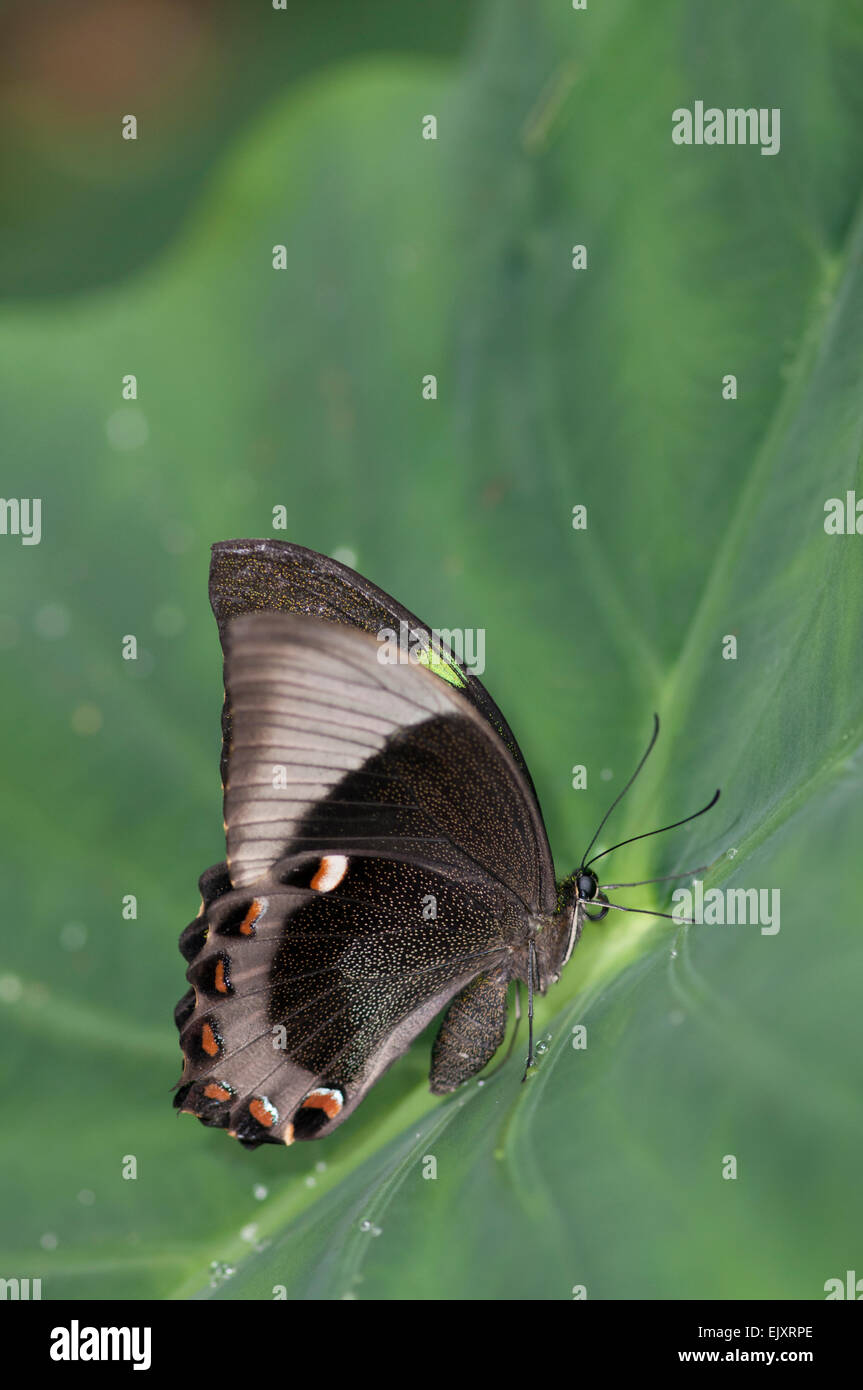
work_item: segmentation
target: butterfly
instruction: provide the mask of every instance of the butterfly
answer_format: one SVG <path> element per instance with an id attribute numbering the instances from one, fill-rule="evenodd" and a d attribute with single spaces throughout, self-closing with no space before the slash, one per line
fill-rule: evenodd
<path id="1" fill-rule="evenodd" d="M 174 1012 L 185 1064 L 174 1105 L 251 1146 L 323 1138 L 350 1115 L 384 1071 L 441 1011 L 447 1009 L 431 1052 L 430 1088 L 435 1095 L 451 1092 L 486 1066 L 505 1040 L 509 984 L 527 985 L 529 1026 L 528 1067 L 533 1065 L 533 1001 L 559 979 L 588 920 L 601 921 L 613 907 L 605 890 L 634 884 L 600 885 L 590 853 L 611 812 L 634 781 L 657 739 L 659 720 L 636 771 L 609 809 L 575 871 L 558 883 L 536 792 L 515 736 L 479 680 L 432 630 L 381 590 L 343 564 L 297 545 L 273 540 L 232 540 L 213 546 L 209 590 L 225 659 L 221 762 L 227 856 L 200 877 L 201 908 L 179 938 L 190 987 Z M 407 659 L 383 659 L 395 632 L 410 634 Z"/>

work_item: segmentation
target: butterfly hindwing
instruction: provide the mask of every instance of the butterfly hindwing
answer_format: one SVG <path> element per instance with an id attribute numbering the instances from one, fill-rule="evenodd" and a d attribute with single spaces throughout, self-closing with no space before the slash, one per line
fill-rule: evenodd
<path id="1" fill-rule="evenodd" d="M 322 1137 L 351 1113 L 384 1069 L 403 1052 L 443 1006 L 481 970 L 506 968 L 502 933 L 508 906 L 490 887 L 466 889 L 402 862 L 363 858 L 338 864 L 339 884 L 326 892 L 303 886 L 320 877 L 320 864 L 305 857 L 281 865 L 288 882 L 230 891 L 206 908 L 207 936 L 188 968 L 192 998 L 178 1023 L 186 1064 L 177 1103 L 210 1124 L 227 1128 L 247 1144 Z"/>

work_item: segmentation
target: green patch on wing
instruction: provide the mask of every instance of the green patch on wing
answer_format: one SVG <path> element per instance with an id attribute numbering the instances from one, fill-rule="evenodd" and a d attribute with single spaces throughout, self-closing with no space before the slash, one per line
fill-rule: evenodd
<path id="1" fill-rule="evenodd" d="M 466 680 L 457 667 L 432 646 L 427 648 L 420 648 L 416 654 L 417 661 L 438 676 L 457 688 L 462 688 L 467 684 Z"/>

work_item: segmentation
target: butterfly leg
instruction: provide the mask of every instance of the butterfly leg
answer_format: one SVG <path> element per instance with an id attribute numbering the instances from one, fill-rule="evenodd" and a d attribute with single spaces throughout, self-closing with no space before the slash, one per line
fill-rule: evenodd
<path id="1" fill-rule="evenodd" d="M 522 1079 L 523 1083 L 526 1079 L 528 1072 L 535 1064 L 534 1039 L 533 1032 L 534 1010 L 534 998 L 535 990 L 539 985 L 535 946 L 532 939 L 528 944 L 528 1054 Z"/>

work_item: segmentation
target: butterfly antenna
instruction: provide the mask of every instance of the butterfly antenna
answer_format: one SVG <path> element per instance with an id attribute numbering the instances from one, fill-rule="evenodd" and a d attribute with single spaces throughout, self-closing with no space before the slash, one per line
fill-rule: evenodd
<path id="1" fill-rule="evenodd" d="M 614 890 L 636 886 L 643 886 L 691 876 L 701 873 L 705 873 L 712 869 L 715 862 L 676 873 L 638 881 L 622 883 L 611 883 L 598 885 L 602 891 Z"/>
<path id="2" fill-rule="evenodd" d="M 646 750 L 629 780 L 614 800 L 601 821 L 592 839 L 580 861 L 581 867 L 586 867 L 585 862 L 589 853 L 610 816 L 623 797 L 632 785 L 642 769 L 658 738 L 660 723 L 658 714 L 654 713 L 654 729 Z"/>
<path id="3" fill-rule="evenodd" d="M 630 843 L 659 834 L 686 824 L 704 814 L 714 806 L 720 797 L 720 789 L 717 789 L 714 795 L 708 804 L 695 813 L 669 825 L 656 830 L 632 837 L 608 848 L 592 858 L 591 863 L 595 862 L 608 853 Z M 582 868 L 587 869 L 590 864 L 584 864 Z"/>

